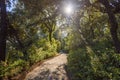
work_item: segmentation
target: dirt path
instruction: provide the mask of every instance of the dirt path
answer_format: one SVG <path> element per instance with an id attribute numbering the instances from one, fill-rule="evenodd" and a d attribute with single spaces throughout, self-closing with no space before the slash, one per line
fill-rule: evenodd
<path id="1" fill-rule="evenodd" d="M 68 80 L 67 74 L 65 70 L 65 66 L 67 62 L 67 55 L 66 54 L 62 54 L 58 56 L 53 58 L 54 59 L 51 59 L 45 62 L 30 72 L 26 75 L 25 80 Z"/>

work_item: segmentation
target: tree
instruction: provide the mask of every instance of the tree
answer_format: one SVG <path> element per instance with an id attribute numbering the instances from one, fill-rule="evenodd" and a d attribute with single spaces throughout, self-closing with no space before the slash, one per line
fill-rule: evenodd
<path id="1" fill-rule="evenodd" d="M 118 28 L 118 24 L 114 13 L 112 10 L 112 9 L 108 0 L 99 0 L 100 2 L 101 3 L 105 6 L 107 13 L 109 17 L 110 25 L 110 30 L 111 34 L 114 44 L 114 45 L 116 49 L 117 53 L 120 53 L 120 42 L 118 38 L 117 32 Z"/>
<path id="2" fill-rule="evenodd" d="M 120 5 L 120 0 L 85 0 L 87 1 L 81 0 L 80 4 L 81 3 L 84 3 L 80 6 L 84 7 L 82 6 L 86 6 L 83 8 L 88 7 L 86 9 L 91 7 L 91 6 L 95 8 L 101 12 L 102 13 L 107 13 L 108 17 L 109 17 L 110 31 L 111 35 L 114 45 L 115 48 L 117 53 L 120 53 L 120 42 L 118 36 L 118 23 L 116 19 L 115 14 L 120 12 L 120 7 L 119 3 Z M 102 6 L 101 5 L 101 4 L 105 6 L 104 7 Z"/>
<path id="3" fill-rule="evenodd" d="M 5 60 L 6 50 L 6 46 L 7 32 L 7 27 L 8 29 L 7 21 L 7 17 L 6 6 L 6 2 L 5 1 L 7 0 L 0 0 L 0 9 L 1 7 L 0 11 L 1 15 L 0 13 L 1 20 L 0 25 L 0 61 L 4 61 Z"/>
<path id="4" fill-rule="evenodd" d="M 56 19 L 55 21 L 56 16 L 56 12 L 51 12 L 48 10 L 49 11 L 46 10 L 47 13 L 43 12 L 46 13 L 42 15 L 46 17 L 49 16 L 49 18 L 45 20 L 43 20 L 45 21 L 40 24 L 43 24 L 44 29 L 45 27 L 48 34 L 48 39 L 50 42 L 51 44 L 52 42 L 53 32 L 55 31 L 56 23 Z M 50 9 L 51 9 L 51 8 L 50 7 Z M 51 14 L 53 15 L 50 15 Z M 42 27 L 42 26 L 41 26 L 41 27 Z"/>

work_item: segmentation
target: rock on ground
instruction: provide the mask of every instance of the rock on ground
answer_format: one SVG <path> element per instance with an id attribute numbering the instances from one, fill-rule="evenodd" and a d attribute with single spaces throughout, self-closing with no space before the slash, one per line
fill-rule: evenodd
<path id="1" fill-rule="evenodd" d="M 67 55 L 66 54 L 62 54 L 49 60 L 45 62 L 44 63 L 37 67 L 26 75 L 25 80 L 68 80 L 67 74 L 65 70 L 65 66 L 67 62 Z"/>

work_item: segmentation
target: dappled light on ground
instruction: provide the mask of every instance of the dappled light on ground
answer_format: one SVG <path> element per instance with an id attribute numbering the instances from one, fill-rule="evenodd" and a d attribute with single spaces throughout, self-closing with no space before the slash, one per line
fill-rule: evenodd
<path id="1" fill-rule="evenodd" d="M 29 73 L 27 75 L 25 79 L 26 80 L 68 80 L 67 74 L 65 70 L 65 68 L 67 61 L 67 55 L 66 54 L 62 54 L 58 56 L 45 62 L 39 66 Z"/>

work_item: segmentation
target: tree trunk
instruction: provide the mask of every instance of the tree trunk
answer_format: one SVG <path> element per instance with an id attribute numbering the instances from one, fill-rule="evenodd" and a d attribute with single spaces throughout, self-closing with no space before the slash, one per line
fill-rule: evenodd
<path id="1" fill-rule="evenodd" d="M 5 61 L 6 49 L 6 45 L 7 31 L 7 16 L 6 7 L 5 0 L 0 0 L 0 18 L 1 18 L 0 22 L 1 20 L 0 25 L 0 61 Z"/>
<path id="2" fill-rule="evenodd" d="M 95 37 L 93 26 L 90 27 L 91 35 L 92 39 L 96 38 Z"/>
<path id="3" fill-rule="evenodd" d="M 120 54 L 120 42 L 118 38 L 117 32 L 118 28 L 118 25 L 115 15 L 111 9 L 111 8 L 110 4 L 108 0 L 99 0 L 105 7 L 107 11 L 107 13 L 109 17 L 110 25 L 111 27 L 110 28 L 111 36 L 113 40 L 115 48 L 118 54 L 119 52 Z"/>
<path id="4" fill-rule="evenodd" d="M 49 40 L 52 45 L 52 30 L 50 30 L 49 33 Z"/>

